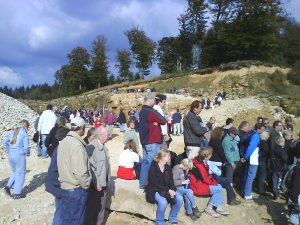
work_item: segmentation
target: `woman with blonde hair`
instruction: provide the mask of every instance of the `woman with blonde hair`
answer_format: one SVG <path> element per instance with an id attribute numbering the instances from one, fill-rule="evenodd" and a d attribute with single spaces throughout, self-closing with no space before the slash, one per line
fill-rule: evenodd
<path id="1" fill-rule="evenodd" d="M 151 203 L 156 203 L 157 204 L 155 225 L 165 225 L 165 212 L 167 207 L 170 202 L 171 208 L 169 215 L 169 224 L 178 224 L 177 216 L 180 210 L 183 200 L 182 196 L 176 192 L 176 188 L 174 184 L 172 170 L 168 163 L 170 163 L 170 152 L 167 150 L 160 150 L 151 165 L 149 170 L 148 177 L 148 183 L 145 188 L 146 194 L 146 200 Z"/>
<path id="2" fill-rule="evenodd" d="M 187 175 L 189 170 L 192 169 L 193 165 L 192 161 L 190 159 L 186 158 L 181 161 L 181 163 L 174 166 L 172 170 L 174 183 L 177 189 L 177 192 L 184 198 L 185 202 L 185 204 L 186 214 L 194 221 L 200 218 L 200 213 L 197 206 L 195 204 L 194 195 L 192 190 L 188 188 L 190 181 L 188 176 Z"/>
<path id="3" fill-rule="evenodd" d="M 136 143 L 131 139 L 125 143 L 124 149 L 121 153 L 119 159 L 117 175 L 117 177 L 122 179 L 131 180 L 138 178 L 139 178 L 139 173 L 138 169 L 136 170 L 134 168 L 139 168 L 138 163 L 140 162 L 140 158 L 137 152 L 137 150 Z"/>
<path id="4" fill-rule="evenodd" d="M 12 169 L 12 173 L 4 190 L 6 194 L 10 196 L 14 199 L 20 199 L 25 179 L 26 167 L 26 156 L 29 151 L 29 137 L 27 133 L 30 123 L 26 120 L 21 120 L 16 128 L 11 132 L 6 137 L 3 142 L 3 147 L 6 152 L 8 152 L 9 160 Z M 11 196 L 11 190 L 13 187 L 13 193 Z"/>

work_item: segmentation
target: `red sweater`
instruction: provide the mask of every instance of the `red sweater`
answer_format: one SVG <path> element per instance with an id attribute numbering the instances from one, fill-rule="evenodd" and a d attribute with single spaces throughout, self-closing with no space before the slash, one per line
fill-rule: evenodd
<path id="1" fill-rule="evenodd" d="M 198 196 L 205 195 L 211 195 L 209 187 L 210 185 L 214 186 L 218 185 L 217 181 L 213 178 L 211 174 L 209 174 L 209 168 L 208 164 L 204 163 L 204 161 L 195 158 L 191 161 L 193 161 L 194 167 L 189 173 L 190 179 L 190 187 L 195 195 L 200 195 Z"/>

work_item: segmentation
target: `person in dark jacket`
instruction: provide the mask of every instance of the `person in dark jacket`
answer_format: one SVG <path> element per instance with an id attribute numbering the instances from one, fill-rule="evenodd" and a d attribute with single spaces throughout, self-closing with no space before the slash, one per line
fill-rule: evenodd
<path id="1" fill-rule="evenodd" d="M 144 104 L 139 115 L 139 136 L 143 151 L 143 158 L 141 164 L 140 182 L 139 183 L 140 189 L 144 189 L 147 183 L 148 177 L 148 171 L 154 158 L 157 154 L 160 149 L 160 145 L 162 142 L 161 125 L 165 125 L 168 121 L 159 113 L 153 109 L 155 102 L 155 95 L 150 92 L 145 96 L 144 100 Z"/>
<path id="2" fill-rule="evenodd" d="M 180 111 L 179 113 L 179 109 L 177 109 L 175 113 L 172 116 L 174 124 L 173 134 L 179 136 L 181 132 L 181 123 L 182 117 Z"/>
<path id="3" fill-rule="evenodd" d="M 56 133 L 59 128 L 64 127 L 66 126 L 67 120 L 62 116 L 60 116 L 57 120 L 55 125 L 51 130 L 49 134 L 47 136 L 45 140 L 45 145 L 47 148 L 47 153 L 51 158 L 55 147 L 56 149 L 59 143 L 59 142 L 55 137 Z"/>
<path id="4" fill-rule="evenodd" d="M 61 199 L 63 195 L 64 191 L 60 188 L 60 183 L 58 179 L 59 175 L 58 173 L 57 160 L 57 145 L 52 153 L 51 161 L 48 170 L 48 172 L 45 183 L 46 191 L 53 195 L 55 198 L 55 204 L 56 210 L 54 214 L 53 221 L 53 225 L 64 225 L 62 224 L 61 213 Z M 66 127 L 62 127 L 57 130 L 55 137 L 56 140 L 60 141 L 65 138 L 67 134 L 70 130 Z"/>
<path id="5" fill-rule="evenodd" d="M 285 142 L 285 146 L 284 147 L 287 153 L 288 157 L 288 159 L 287 164 L 290 165 L 294 164 L 294 158 L 295 156 L 293 142 L 293 136 L 291 131 L 290 130 L 286 130 L 284 133 Z"/>
<path id="6" fill-rule="evenodd" d="M 155 225 L 165 225 L 165 220 L 164 222 L 166 208 L 169 203 L 171 204 L 171 209 L 169 215 L 169 220 L 170 224 L 178 224 L 177 216 L 179 212 L 183 202 L 183 197 L 179 194 L 176 193 L 176 188 L 174 184 L 172 170 L 168 164 L 170 161 L 170 154 L 168 150 L 160 150 L 154 160 L 149 170 L 148 183 L 146 187 L 146 200 L 151 203 L 155 203 L 157 204 Z"/>
<path id="7" fill-rule="evenodd" d="M 290 215 L 291 224 L 295 225 L 299 225 L 300 213 L 300 158 L 297 158 L 297 162 L 292 175 L 291 184 L 289 201 Z"/>
<path id="8" fill-rule="evenodd" d="M 204 134 L 210 129 L 206 126 L 202 127 L 199 123 L 204 123 L 199 115 L 202 109 L 201 108 L 201 102 L 197 100 L 194 100 L 190 106 L 190 110 L 186 116 L 184 122 L 183 121 L 184 131 L 184 141 L 186 149 L 186 153 L 187 153 L 189 159 L 192 159 L 197 156 L 200 149 L 199 144 L 205 137 L 204 138 Z"/>
<path id="9" fill-rule="evenodd" d="M 269 137 L 269 132 L 265 131 L 260 135 L 261 137 L 261 141 L 259 147 L 259 163 L 257 171 L 257 181 L 258 179 L 257 185 L 258 193 L 261 194 L 265 194 L 265 181 L 267 173 L 267 161 L 270 156 L 270 150 L 268 141 Z"/>
<path id="10" fill-rule="evenodd" d="M 227 161 L 226 162 L 226 157 L 224 153 L 224 150 L 222 145 L 223 129 L 224 128 L 218 127 L 217 127 L 212 130 L 211 139 L 209 143 L 209 147 L 210 145 L 213 149 L 212 157 L 211 157 L 210 161 L 219 162 L 220 162 L 224 165 Z"/>
<path id="11" fill-rule="evenodd" d="M 120 132 L 125 132 L 126 119 L 125 112 L 124 114 L 123 109 L 120 109 L 120 111 L 117 121 L 120 125 L 119 124 Z"/>
<path id="12" fill-rule="evenodd" d="M 280 179 L 281 179 L 286 168 L 286 164 L 288 159 L 288 157 L 287 153 L 284 148 L 285 141 L 283 137 L 278 137 L 275 141 L 275 145 L 271 150 L 271 160 L 272 180 L 272 187 L 273 197 L 276 201 L 279 197 L 280 192 L 278 188 L 279 180 Z"/>

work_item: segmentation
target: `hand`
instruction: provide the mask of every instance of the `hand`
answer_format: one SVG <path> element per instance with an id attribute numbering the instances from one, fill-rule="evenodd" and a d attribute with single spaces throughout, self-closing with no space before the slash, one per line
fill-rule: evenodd
<path id="1" fill-rule="evenodd" d="M 101 185 L 97 185 L 96 187 L 97 191 L 102 191 L 102 186 Z"/>
<path id="2" fill-rule="evenodd" d="M 164 141 L 167 141 L 165 142 L 169 141 L 170 137 L 168 135 L 164 135 Z"/>
<path id="3" fill-rule="evenodd" d="M 239 160 L 243 163 L 245 163 L 247 161 L 243 158 L 242 158 Z"/>
<path id="4" fill-rule="evenodd" d="M 158 126 L 158 123 L 157 122 L 153 122 L 153 125 Z"/>
<path id="5" fill-rule="evenodd" d="M 176 192 L 170 189 L 168 192 L 169 193 L 171 198 L 175 198 L 174 197 L 176 194 Z"/>
<path id="6" fill-rule="evenodd" d="M 235 170 L 236 168 L 236 164 L 232 163 L 234 164 L 231 164 L 232 169 Z"/>

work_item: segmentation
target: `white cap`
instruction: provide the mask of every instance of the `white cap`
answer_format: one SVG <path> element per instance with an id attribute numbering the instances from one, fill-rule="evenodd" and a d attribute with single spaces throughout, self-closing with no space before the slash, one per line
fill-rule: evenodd
<path id="1" fill-rule="evenodd" d="M 71 127 L 81 127 L 85 125 L 86 123 L 83 118 L 79 117 L 76 117 L 72 119 L 71 122 Z"/>

